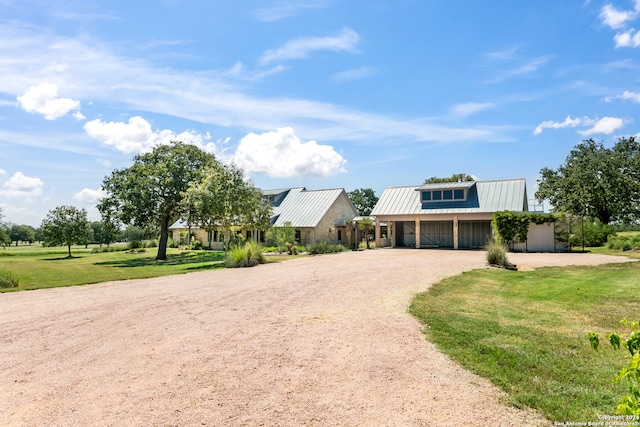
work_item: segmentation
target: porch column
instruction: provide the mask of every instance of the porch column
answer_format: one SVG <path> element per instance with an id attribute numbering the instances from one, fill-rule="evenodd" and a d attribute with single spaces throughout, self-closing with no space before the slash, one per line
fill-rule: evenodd
<path id="1" fill-rule="evenodd" d="M 380 221 L 377 217 L 375 220 L 375 240 L 376 246 L 377 248 L 381 247 L 381 234 Z"/>
<path id="2" fill-rule="evenodd" d="M 459 237 L 458 220 L 458 216 L 454 216 L 453 221 L 453 239 L 454 249 L 458 249 L 459 247 L 459 241 L 458 243 Z"/>
<path id="3" fill-rule="evenodd" d="M 388 236 L 391 240 L 391 247 L 395 249 L 396 243 L 395 234 L 395 230 L 396 224 L 395 226 L 395 221 L 392 221 L 388 222 Z"/>
<path id="4" fill-rule="evenodd" d="M 419 249 L 420 247 L 420 221 L 419 217 L 416 217 L 415 220 L 415 245 L 416 249 Z"/>

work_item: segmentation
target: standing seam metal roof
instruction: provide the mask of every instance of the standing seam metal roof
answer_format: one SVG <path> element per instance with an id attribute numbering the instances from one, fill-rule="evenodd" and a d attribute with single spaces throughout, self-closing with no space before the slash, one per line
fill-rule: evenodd
<path id="1" fill-rule="evenodd" d="M 273 216 L 275 220 L 272 225 L 279 226 L 283 226 L 286 222 L 290 222 L 293 227 L 316 227 L 344 190 L 345 189 L 311 190 L 307 190 L 302 187 L 290 189 L 288 193 L 279 206 L 274 207 Z"/>
<path id="2" fill-rule="evenodd" d="M 372 211 L 371 216 L 422 214 L 486 213 L 506 210 L 519 212 L 527 210 L 526 180 L 521 178 L 516 179 L 489 181 L 476 181 L 471 184 L 465 183 L 468 188 L 468 198 L 464 201 L 451 201 L 433 202 L 422 204 L 420 196 L 420 189 L 452 188 L 444 182 L 440 187 L 434 184 L 427 187 L 423 185 L 400 187 L 387 187 Z"/>

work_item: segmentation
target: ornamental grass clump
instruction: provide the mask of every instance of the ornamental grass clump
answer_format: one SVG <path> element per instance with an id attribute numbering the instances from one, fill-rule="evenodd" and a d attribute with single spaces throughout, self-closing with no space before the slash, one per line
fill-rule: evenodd
<path id="1" fill-rule="evenodd" d="M 487 253 L 487 262 L 491 265 L 507 269 L 515 269 L 515 266 L 508 261 L 507 256 L 507 246 L 502 239 L 498 237 L 494 237 L 486 244 L 485 249 Z"/>
<path id="2" fill-rule="evenodd" d="M 232 246 L 225 256 L 225 260 L 224 262 L 226 266 L 231 268 L 244 267 L 251 267 L 256 265 L 265 263 L 266 259 L 263 253 L 261 246 L 255 242 L 248 242 L 241 246 Z"/>
<path id="3" fill-rule="evenodd" d="M 19 286 L 19 277 L 10 270 L 6 269 L 2 269 L 4 270 L 0 270 L 0 288 L 11 288 Z"/>

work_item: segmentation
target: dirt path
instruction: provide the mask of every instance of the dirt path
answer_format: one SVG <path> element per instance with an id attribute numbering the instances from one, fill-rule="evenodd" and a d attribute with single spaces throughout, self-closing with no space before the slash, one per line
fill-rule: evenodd
<path id="1" fill-rule="evenodd" d="M 388 249 L 300 259 L 248 269 L 222 270 L 168 277 L 0 295 L 0 424 L 27 426 L 143 425 L 164 426 L 329 426 L 512 426 L 545 425 L 543 418 L 503 405 L 501 393 L 482 379 L 459 368 L 423 338 L 418 322 L 405 312 L 412 296 L 444 277 L 486 265 L 484 252 Z M 615 258 L 586 254 L 511 254 L 512 263 L 530 266 L 613 262 Z"/>

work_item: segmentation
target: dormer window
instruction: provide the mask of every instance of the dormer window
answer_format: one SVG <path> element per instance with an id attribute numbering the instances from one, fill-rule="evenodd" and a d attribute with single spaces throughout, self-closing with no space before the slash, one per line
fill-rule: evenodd
<path id="1" fill-rule="evenodd" d="M 465 200 L 465 189 L 448 189 L 446 190 L 425 190 L 421 191 L 421 201 L 424 202 L 438 201 L 461 200 Z"/>
<path id="2" fill-rule="evenodd" d="M 415 189 L 420 191 L 420 200 L 425 205 L 438 202 L 442 203 L 451 202 L 462 202 L 467 200 L 470 190 L 475 183 L 473 182 L 459 182 L 455 183 L 426 184 Z"/>

